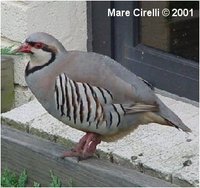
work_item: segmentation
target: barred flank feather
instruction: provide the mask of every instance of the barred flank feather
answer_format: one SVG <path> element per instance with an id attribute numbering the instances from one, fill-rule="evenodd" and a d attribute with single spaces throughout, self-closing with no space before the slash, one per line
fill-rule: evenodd
<path id="1" fill-rule="evenodd" d="M 55 87 L 55 104 L 56 108 L 59 112 L 60 116 L 67 117 L 70 122 L 75 125 L 93 127 L 96 129 L 103 125 L 108 128 L 116 127 L 116 128 L 122 125 L 123 119 L 127 114 L 137 113 L 141 112 L 154 111 L 158 110 L 156 106 L 152 105 L 138 104 L 140 103 L 126 105 L 124 104 L 112 104 L 113 100 L 113 97 L 111 92 L 103 88 L 99 87 L 93 86 L 87 83 L 76 82 L 68 78 L 66 74 L 62 73 L 56 78 Z"/>
<path id="2" fill-rule="evenodd" d="M 56 108 L 59 112 L 61 117 L 62 116 L 66 116 L 69 120 L 75 124 L 86 124 L 89 126 L 93 125 L 97 128 L 99 127 L 98 126 L 106 121 L 105 117 L 105 113 L 103 105 L 112 103 L 112 94 L 103 88 L 91 86 L 90 84 L 86 83 L 76 82 L 70 79 L 64 73 L 59 75 L 56 79 L 55 86 L 55 100 Z"/>

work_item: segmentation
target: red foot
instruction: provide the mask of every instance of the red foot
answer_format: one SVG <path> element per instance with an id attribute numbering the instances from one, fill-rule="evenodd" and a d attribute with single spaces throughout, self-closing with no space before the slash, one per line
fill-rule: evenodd
<path id="1" fill-rule="evenodd" d="M 78 144 L 77 144 L 75 148 L 70 151 L 65 152 L 61 157 L 63 158 L 68 157 L 79 157 L 79 159 L 86 159 L 90 157 L 94 154 L 96 150 L 96 146 L 101 142 L 100 135 L 99 135 L 95 133 L 86 133 L 86 135 L 85 135 L 80 139 Z"/>

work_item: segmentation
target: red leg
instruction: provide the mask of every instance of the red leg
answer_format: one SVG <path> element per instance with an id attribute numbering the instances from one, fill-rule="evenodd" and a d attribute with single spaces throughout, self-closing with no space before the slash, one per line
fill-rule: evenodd
<path id="1" fill-rule="evenodd" d="M 96 134 L 92 133 L 91 133 L 88 135 L 88 139 L 87 139 L 83 149 L 82 155 L 84 159 L 86 156 L 86 158 L 90 156 L 94 156 L 92 155 L 94 154 L 96 150 L 96 146 L 101 142 L 100 136 Z"/>
<path id="2" fill-rule="evenodd" d="M 75 146 L 76 147 L 72 149 L 72 151 L 77 152 L 81 152 L 83 149 L 88 137 L 88 133 L 84 135 L 79 141 L 79 143 Z"/>
<path id="3" fill-rule="evenodd" d="M 95 133 L 86 133 L 86 135 L 85 135 L 80 139 L 78 144 L 77 144 L 75 148 L 74 148 L 70 151 L 65 152 L 61 157 L 63 158 L 68 157 L 79 157 L 81 159 L 85 159 L 91 156 L 95 153 L 96 149 L 96 147 L 101 141 L 101 140 L 99 135 Z"/>

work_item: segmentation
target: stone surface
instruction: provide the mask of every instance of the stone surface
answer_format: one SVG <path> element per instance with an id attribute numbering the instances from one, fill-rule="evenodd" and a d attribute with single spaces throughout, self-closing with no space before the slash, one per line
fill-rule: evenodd
<path id="1" fill-rule="evenodd" d="M 23 87 L 19 85 L 15 85 L 15 107 L 18 107 L 28 102 L 29 102 L 35 98 L 34 96 L 28 87 Z"/>
<path id="2" fill-rule="evenodd" d="M 199 156 L 199 133 L 198 129 L 199 125 L 199 119 L 198 108 L 192 105 L 166 97 L 158 95 L 163 101 L 166 104 L 181 117 L 184 122 L 194 131 L 190 134 L 180 131 L 171 127 L 167 127 L 155 124 L 142 125 L 132 133 L 121 140 L 111 143 L 102 142 L 98 147 L 101 156 L 105 155 L 109 158 L 111 162 L 115 162 L 127 165 L 147 174 L 158 177 L 181 186 L 198 186 L 199 184 L 198 180 Z M 20 124 L 20 126 L 25 126 L 27 132 L 41 136 L 55 142 L 60 142 L 66 144 L 70 144 L 79 140 L 84 134 L 83 132 L 73 129 L 66 125 L 65 125 L 49 115 L 36 100 L 24 105 L 9 112 L 2 114 L 2 119 L 9 124 Z"/>
<path id="3" fill-rule="evenodd" d="M 1 17 L 2 15 L 1 24 L 1 36 L 6 37 L 12 40 L 17 41 L 22 41 L 27 34 L 27 17 L 26 15 L 29 8 L 26 4 L 22 2 L 10 1 L 2 1 L 1 4 Z"/>

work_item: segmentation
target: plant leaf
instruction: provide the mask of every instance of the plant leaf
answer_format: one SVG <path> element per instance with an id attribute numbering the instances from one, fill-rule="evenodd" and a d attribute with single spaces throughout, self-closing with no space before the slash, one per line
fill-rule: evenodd
<path id="1" fill-rule="evenodd" d="M 28 174 L 27 176 L 26 170 L 23 170 L 23 171 L 20 175 L 18 179 L 18 187 L 25 187 L 26 184 L 28 179 Z"/>
<path id="2" fill-rule="evenodd" d="M 52 170 L 50 170 L 50 175 L 52 179 L 52 182 L 50 183 L 50 187 L 61 187 L 61 181 L 58 177 L 53 174 Z"/>

